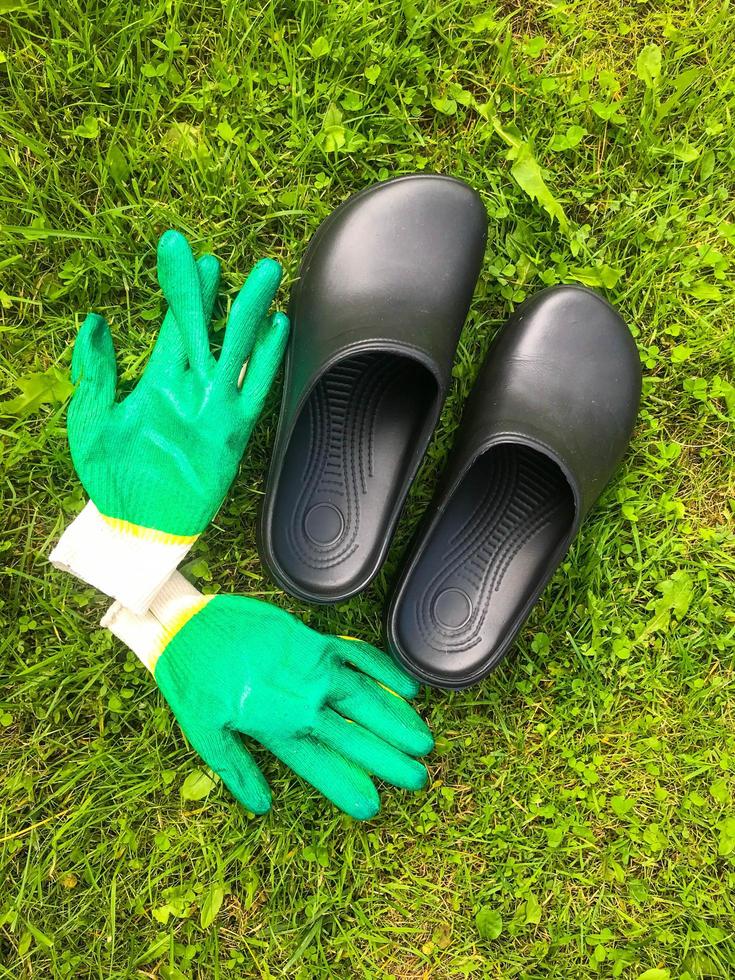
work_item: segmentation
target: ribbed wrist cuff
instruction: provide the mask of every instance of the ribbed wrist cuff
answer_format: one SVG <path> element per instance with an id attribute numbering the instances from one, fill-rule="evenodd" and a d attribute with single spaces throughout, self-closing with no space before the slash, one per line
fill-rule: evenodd
<path id="1" fill-rule="evenodd" d="M 148 610 L 153 600 L 196 541 L 197 536 L 176 536 L 104 516 L 90 500 L 82 511 L 67 528 L 50 556 L 50 561 L 57 567 L 72 574 L 120 602 L 133 612 L 142 614 Z"/>
<path id="2" fill-rule="evenodd" d="M 150 671 L 154 672 L 157 661 L 170 641 L 189 620 L 201 610 L 212 597 L 203 595 L 178 572 L 174 572 L 157 594 L 149 612 L 143 615 L 137 614 L 126 608 L 119 601 L 113 604 L 102 619 L 101 626 L 108 629 L 132 650 Z"/>

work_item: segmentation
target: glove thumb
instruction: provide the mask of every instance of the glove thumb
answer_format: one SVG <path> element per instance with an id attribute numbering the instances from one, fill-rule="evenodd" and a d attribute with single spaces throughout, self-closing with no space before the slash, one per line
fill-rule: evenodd
<path id="1" fill-rule="evenodd" d="M 210 768 L 219 775 L 232 794 L 244 808 L 256 814 L 265 814 L 271 807 L 271 795 L 267 782 L 238 734 L 226 728 L 202 731 L 196 728 L 186 727 L 185 732 L 193 748 Z"/>
<path id="2" fill-rule="evenodd" d="M 77 421 L 88 424 L 107 411 L 113 404 L 116 390 L 117 376 L 114 347 L 108 324 L 102 316 L 90 312 L 81 326 L 74 345 L 71 368 L 71 379 L 77 388 L 70 405 L 70 425 Z"/>

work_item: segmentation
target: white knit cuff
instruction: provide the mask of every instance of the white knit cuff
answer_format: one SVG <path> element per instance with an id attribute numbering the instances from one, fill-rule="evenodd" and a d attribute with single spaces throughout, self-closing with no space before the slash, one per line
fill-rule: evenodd
<path id="1" fill-rule="evenodd" d="M 150 612 L 141 615 L 132 612 L 116 601 L 102 619 L 100 625 L 108 630 L 130 648 L 147 668 L 153 673 L 158 658 L 166 644 L 166 630 Z"/>
<path id="2" fill-rule="evenodd" d="M 134 613 L 145 613 L 164 584 L 187 554 L 198 536 L 177 536 L 104 516 L 90 500 L 82 511 L 66 529 L 50 556 L 50 561 L 57 567 L 72 574 L 120 602 Z"/>
<path id="3" fill-rule="evenodd" d="M 108 629 L 132 650 L 150 671 L 154 672 L 158 658 L 176 633 L 213 597 L 203 595 L 178 572 L 174 572 L 157 594 L 149 612 L 141 615 L 134 613 L 117 601 L 109 608 L 99 625 Z"/>

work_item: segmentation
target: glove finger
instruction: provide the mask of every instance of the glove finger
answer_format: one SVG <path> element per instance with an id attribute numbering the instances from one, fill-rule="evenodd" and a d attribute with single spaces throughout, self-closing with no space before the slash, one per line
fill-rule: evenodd
<path id="1" fill-rule="evenodd" d="M 261 259 L 253 268 L 233 304 L 228 317 L 223 344 L 219 359 L 218 369 L 222 380 L 226 383 L 237 385 L 244 363 L 249 356 L 255 343 L 259 328 L 266 316 L 278 289 L 282 274 L 281 266 L 274 259 Z"/>
<path id="2" fill-rule="evenodd" d="M 90 313 L 85 319 L 79 331 L 74 345 L 71 367 L 71 380 L 77 387 L 69 408 L 70 423 L 75 416 L 89 421 L 107 411 L 114 404 L 117 381 L 117 373 L 114 347 L 109 327 L 105 319 L 98 314 Z"/>
<path id="3" fill-rule="evenodd" d="M 221 273 L 220 264 L 216 257 L 212 255 L 203 255 L 196 263 L 202 297 L 202 305 L 205 322 L 208 327 L 212 317 L 215 303 L 218 293 Z"/>
<path id="4" fill-rule="evenodd" d="M 427 754 L 433 747 L 433 737 L 425 723 L 411 705 L 401 697 L 372 679 L 345 667 L 337 671 L 329 692 L 328 704 L 341 715 L 367 729 L 384 741 L 410 755 L 419 756 Z"/>
<path id="5" fill-rule="evenodd" d="M 376 789 L 368 774 L 332 748 L 308 738 L 300 738 L 286 741 L 270 742 L 266 747 L 287 766 L 309 783 L 344 812 L 357 819 L 364 820 L 372 817 L 380 810 L 380 800 Z"/>
<path id="6" fill-rule="evenodd" d="M 191 249 L 185 237 L 176 231 L 169 230 L 161 237 L 158 247 L 158 278 L 163 292 L 179 328 L 191 367 L 202 370 L 212 361 L 199 276 Z"/>
<path id="7" fill-rule="evenodd" d="M 342 662 L 351 664 L 358 669 L 405 698 L 414 698 L 420 689 L 419 683 L 401 668 L 390 655 L 364 641 L 344 636 L 332 638 L 333 650 Z"/>
<path id="8" fill-rule="evenodd" d="M 415 791 L 421 789 L 426 783 L 428 774 L 424 765 L 359 724 L 342 717 L 328 707 L 322 714 L 316 734 L 320 740 L 378 778 L 401 788 Z"/>
<path id="9" fill-rule="evenodd" d="M 244 808 L 256 814 L 266 813 L 271 807 L 271 794 L 267 782 L 238 734 L 227 729 L 217 728 L 200 732 L 184 730 L 194 749 L 211 769 L 219 775 L 232 794 Z"/>
<path id="10" fill-rule="evenodd" d="M 284 354 L 289 332 L 289 319 L 283 312 L 276 312 L 262 325 L 251 355 L 248 361 L 240 395 L 241 403 L 247 418 L 254 423 L 259 416 Z"/>
<path id="11" fill-rule="evenodd" d="M 169 309 L 164 317 L 160 331 L 144 373 L 149 378 L 160 370 L 165 370 L 173 366 L 185 367 L 188 359 L 188 351 L 172 309 Z M 202 303 L 205 322 L 209 326 L 220 283 L 220 264 L 213 255 L 204 255 L 197 260 L 196 265 L 202 296 Z"/>

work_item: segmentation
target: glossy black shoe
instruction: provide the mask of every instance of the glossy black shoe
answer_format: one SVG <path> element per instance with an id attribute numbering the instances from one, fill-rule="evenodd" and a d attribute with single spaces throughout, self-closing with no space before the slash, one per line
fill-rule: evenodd
<path id="1" fill-rule="evenodd" d="M 416 175 L 373 186 L 348 200 L 320 225 L 304 256 L 289 310 L 292 327 L 281 415 L 259 528 L 259 552 L 277 582 L 292 595 L 321 604 L 345 600 L 364 588 L 378 571 L 386 553 L 402 507 L 438 419 L 449 383 L 455 349 L 472 297 L 485 249 L 487 218 L 479 196 L 463 182 L 444 176 Z"/>
<path id="2" fill-rule="evenodd" d="M 401 576 L 387 616 L 388 643 L 399 661 L 417 678 L 440 688 L 464 688 L 484 678 L 507 652 L 531 610 L 566 553 L 583 520 L 615 470 L 629 442 L 638 409 L 641 389 L 641 366 L 635 342 L 618 313 L 594 291 L 573 285 L 548 288 L 523 303 L 498 333 L 469 398 L 450 460 Z"/>

